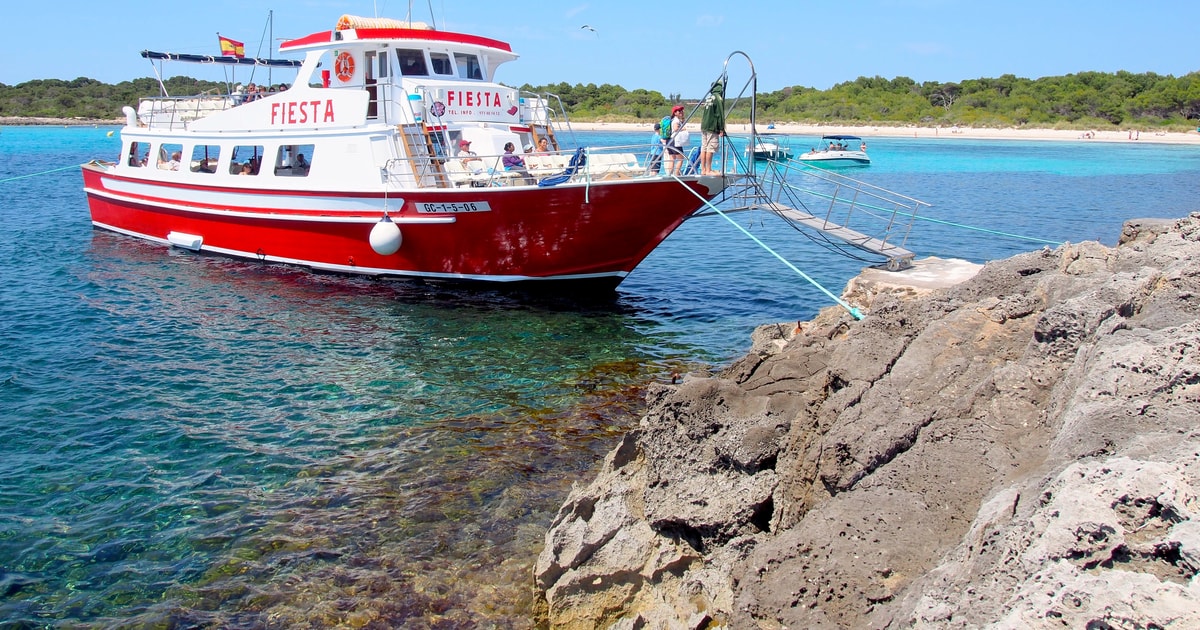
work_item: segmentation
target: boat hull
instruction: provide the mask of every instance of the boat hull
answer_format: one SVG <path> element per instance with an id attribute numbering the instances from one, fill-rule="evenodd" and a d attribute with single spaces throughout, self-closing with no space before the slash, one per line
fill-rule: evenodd
<path id="1" fill-rule="evenodd" d="M 510 283 L 571 282 L 614 287 L 697 208 L 720 192 L 724 180 L 718 177 L 695 178 L 682 185 L 672 180 L 647 179 L 551 187 L 483 188 L 413 190 L 396 193 L 311 192 L 199 187 L 135 179 L 113 174 L 102 166 L 84 165 L 83 175 L 94 227 L 200 252 L 305 266 L 317 271 L 378 276 L 398 276 L 472 282 Z M 397 252 L 383 256 L 372 248 L 369 238 L 385 211 L 400 229 L 401 243 Z"/>

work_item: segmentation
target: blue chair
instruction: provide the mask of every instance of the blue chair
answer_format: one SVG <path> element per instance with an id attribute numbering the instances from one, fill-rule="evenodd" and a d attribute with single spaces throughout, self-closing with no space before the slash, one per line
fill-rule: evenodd
<path id="1" fill-rule="evenodd" d="M 682 175 L 693 175 L 699 173 L 699 163 L 700 147 L 693 147 L 686 156 L 686 160 L 681 172 Z"/>

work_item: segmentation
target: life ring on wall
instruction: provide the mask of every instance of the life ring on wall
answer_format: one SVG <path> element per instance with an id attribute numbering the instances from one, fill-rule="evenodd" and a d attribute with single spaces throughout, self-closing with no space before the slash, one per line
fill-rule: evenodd
<path id="1" fill-rule="evenodd" d="M 339 80 L 344 83 L 350 81 L 354 75 L 355 65 L 353 56 L 348 52 L 342 52 L 336 58 L 334 64 L 334 70 L 335 74 Z"/>

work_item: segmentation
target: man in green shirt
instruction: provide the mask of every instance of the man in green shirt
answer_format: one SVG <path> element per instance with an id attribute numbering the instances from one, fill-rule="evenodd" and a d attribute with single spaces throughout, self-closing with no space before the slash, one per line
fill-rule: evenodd
<path id="1" fill-rule="evenodd" d="M 717 174 L 713 169 L 712 164 L 715 154 L 720 147 L 721 137 L 725 135 L 724 88 L 723 80 L 719 79 L 712 84 L 701 106 L 702 110 L 701 125 L 702 136 L 701 145 L 701 175 L 713 175 Z"/>

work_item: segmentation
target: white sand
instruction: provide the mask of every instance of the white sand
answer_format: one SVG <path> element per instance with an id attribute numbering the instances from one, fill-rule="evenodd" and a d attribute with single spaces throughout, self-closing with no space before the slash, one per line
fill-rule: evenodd
<path id="1" fill-rule="evenodd" d="M 807 136 L 815 138 L 828 134 L 846 134 L 860 136 L 866 139 L 873 137 L 897 137 L 967 139 L 1054 140 L 1109 142 L 1142 142 L 1176 144 L 1200 144 L 1200 133 L 1195 131 L 1181 132 L 1167 132 L 1115 130 L 1090 132 L 1094 137 L 1084 138 L 1085 131 L 1075 130 L 1016 128 L 925 127 L 915 126 L 900 127 L 864 125 L 860 126 L 812 125 L 776 123 L 774 129 L 767 129 L 767 123 L 757 122 L 758 133 L 770 133 Z M 648 133 L 652 130 L 652 122 L 638 123 L 587 123 L 571 122 L 572 127 L 579 130 L 644 131 Z M 748 124 L 731 124 L 727 130 L 732 134 L 749 134 Z M 698 130 L 698 124 L 689 124 L 689 130 Z"/>

